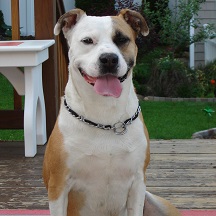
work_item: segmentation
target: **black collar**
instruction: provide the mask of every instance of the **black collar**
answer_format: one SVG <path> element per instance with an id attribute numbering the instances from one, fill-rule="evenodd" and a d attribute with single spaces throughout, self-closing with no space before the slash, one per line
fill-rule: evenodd
<path id="1" fill-rule="evenodd" d="M 65 96 L 64 97 L 64 105 L 68 111 L 72 116 L 85 123 L 89 125 L 100 129 L 107 130 L 113 130 L 115 134 L 120 135 L 122 135 L 126 133 L 127 132 L 127 128 L 126 127 L 131 124 L 132 124 L 133 121 L 138 117 L 140 112 L 141 112 L 141 108 L 139 104 L 138 103 L 138 107 L 135 113 L 132 117 L 127 119 L 123 122 L 117 122 L 113 125 L 105 125 L 97 123 L 94 122 L 89 120 L 78 114 L 73 110 L 72 109 L 67 103 Z"/>

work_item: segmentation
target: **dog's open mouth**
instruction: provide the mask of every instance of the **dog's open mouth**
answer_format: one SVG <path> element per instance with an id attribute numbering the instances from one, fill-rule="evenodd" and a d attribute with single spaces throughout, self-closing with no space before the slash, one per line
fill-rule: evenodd
<path id="1" fill-rule="evenodd" d="M 97 77 L 92 77 L 88 75 L 87 76 L 87 72 L 86 74 L 80 67 L 79 70 L 81 74 L 85 80 L 85 81 L 93 86 L 94 86 L 97 79 Z"/>
<path id="2" fill-rule="evenodd" d="M 103 76 L 96 77 L 92 77 L 88 75 L 83 70 L 79 68 L 79 70 L 86 82 L 92 85 L 96 93 L 97 93 L 104 96 L 111 96 L 116 98 L 120 97 L 122 91 L 122 87 L 121 82 L 122 82 L 126 79 L 127 75 L 127 73 L 123 76 L 122 77 L 118 77 L 113 75 L 108 74 Z"/>

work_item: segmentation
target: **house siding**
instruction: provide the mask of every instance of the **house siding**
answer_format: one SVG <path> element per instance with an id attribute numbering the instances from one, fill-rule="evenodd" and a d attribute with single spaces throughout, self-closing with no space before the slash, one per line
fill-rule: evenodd
<path id="1" fill-rule="evenodd" d="M 212 23 L 216 24 L 216 1 L 214 0 L 206 0 L 206 2 L 202 4 L 201 10 L 199 11 L 198 16 L 201 20 L 201 25 L 208 23 Z M 198 42 L 200 43 L 195 43 L 195 58 L 194 56 L 195 62 L 195 67 L 206 64 L 205 63 L 204 42 Z"/>
<path id="2" fill-rule="evenodd" d="M 198 16 L 200 19 L 201 25 L 209 23 L 213 23 L 216 24 L 216 0 L 206 0 L 206 2 L 201 4 L 201 9 L 198 14 Z M 197 67 L 200 65 L 204 65 L 205 63 L 204 42 L 199 42 L 190 47 L 190 52 L 192 52 L 190 55 L 191 60 L 190 61 L 190 66 L 193 67 Z M 169 2 L 169 6 L 171 10 L 175 10 L 174 9 L 178 3 L 179 0 L 170 0 Z M 189 0 L 185 0 L 187 1 Z"/>

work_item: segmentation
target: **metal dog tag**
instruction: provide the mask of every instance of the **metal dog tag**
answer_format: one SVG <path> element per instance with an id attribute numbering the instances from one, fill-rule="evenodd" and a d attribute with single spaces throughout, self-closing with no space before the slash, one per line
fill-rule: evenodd
<path id="1" fill-rule="evenodd" d="M 114 133 L 117 135 L 124 135 L 127 131 L 126 124 L 123 122 L 118 122 L 114 124 L 113 127 Z"/>

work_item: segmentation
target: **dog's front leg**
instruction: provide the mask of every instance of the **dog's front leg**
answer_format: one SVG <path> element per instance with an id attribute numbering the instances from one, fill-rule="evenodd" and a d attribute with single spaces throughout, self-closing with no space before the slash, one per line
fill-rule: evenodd
<path id="1" fill-rule="evenodd" d="M 143 216 L 143 212 L 145 196 L 146 186 L 145 186 L 143 173 L 141 172 L 142 171 L 138 172 L 133 182 L 129 192 L 127 203 L 127 212 L 128 212 L 127 216 Z"/>
<path id="2" fill-rule="evenodd" d="M 50 214 L 52 216 L 67 216 L 68 199 L 68 195 L 69 191 L 65 188 L 60 195 L 61 196 L 59 196 L 54 200 L 49 200 L 49 204 Z M 50 188 L 49 188 L 48 193 L 48 194 L 54 192 L 52 191 L 56 189 Z"/>

